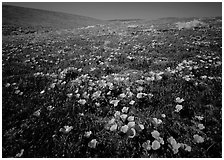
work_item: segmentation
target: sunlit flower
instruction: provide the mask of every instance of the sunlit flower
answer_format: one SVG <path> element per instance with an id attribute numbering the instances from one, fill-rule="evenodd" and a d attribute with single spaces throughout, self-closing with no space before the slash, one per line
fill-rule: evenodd
<path id="1" fill-rule="evenodd" d="M 5 87 L 7 87 L 7 89 L 10 85 L 10 83 L 6 83 Z"/>
<path id="2" fill-rule="evenodd" d="M 160 144 L 164 144 L 164 141 L 162 137 L 158 137 L 157 140 Z"/>
<path id="3" fill-rule="evenodd" d="M 191 146 L 187 146 L 185 149 L 186 151 L 191 152 L 192 149 Z"/>
<path id="4" fill-rule="evenodd" d="M 141 128 L 142 131 L 144 129 L 144 125 L 140 124 L 139 123 L 139 127 Z"/>
<path id="5" fill-rule="evenodd" d="M 152 149 L 155 150 L 156 150 L 160 148 L 160 143 L 156 140 L 155 139 L 152 143 Z"/>
<path id="6" fill-rule="evenodd" d="M 205 126 L 202 124 L 198 124 L 198 128 L 201 130 L 205 129 Z"/>
<path id="7" fill-rule="evenodd" d="M 128 122 L 134 121 L 134 116 L 129 116 L 127 120 L 130 121 Z"/>
<path id="8" fill-rule="evenodd" d="M 135 126 L 135 122 L 130 122 L 127 124 L 129 128 L 131 128 Z"/>
<path id="9" fill-rule="evenodd" d="M 149 93 L 148 96 L 150 100 L 153 96 L 153 94 Z"/>
<path id="10" fill-rule="evenodd" d="M 147 96 L 147 94 L 143 93 L 138 93 L 137 96 L 138 99 L 143 98 L 143 96 Z"/>
<path id="11" fill-rule="evenodd" d="M 128 97 L 132 97 L 134 94 L 130 91 L 128 91 L 127 94 Z"/>
<path id="12" fill-rule="evenodd" d="M 116 123 L 114 124 L 110 127 L 110 131 L 113 131 L 117 130 L 118 125 Z"/>
<path id="13" fill-rule="evenodd" d="M 179 105 L 176 105 L 175 109 L 176 108 L 175 112 L 178 112 L 183 109 L 183 106 L 178 104 Z"/>
<path id="14" fill-rule="evenodd" d="M 110 124 L 114 124 L 115 122 L 115 118 L 113 118 L 107 123 Z"/>
<path id="15" fill-rule="evenodd" d="M 143 91 L 143 87 L 141 86 L 140 85 L 137 89 L 138 93 L 139 92 Z"/>
<path id="16" fill-rule="evenodd" d="M 24 149 L 21 149 L 20 153 L 17 153 L 15 157 L 18 158 L 22 156 L 24 152 Z"/>
<path id="17" fill-rule="evenodd" d="M 193 137 L 195 142 L 198 143 L 203 143 L 204 142 L 204 138 L 200 136 L 197 134 L 196 133 Z"/>
<path id="18" fill-rule="evenodd" d="M 142 144 L 142 147 L 146 150 L 151 150 L 150 140 L 148 140 Z"/>
<path id="19" fill-rule="evenodd" d="M 86 92 L 84 92 L 82 96 L 84 97 L 82 98 L 88 99 L 89 98 L 89 94 Z"/>
<path id="20" fill-rule="evenodd" d="M 129 107 L 123 107 L 122 110 L 123 113 L 127 113 L 129 109 Z"/>
<path id="21" fill-rule="evenodd" d="M 130 128 L 127 133 L 129 138 L 134 138 L 136 134 L 136 132 L 134 128 Z"/>
<path id="22" fill-rule="evenodd" d="M 176 144 L 177 144 L 176 140 L 172 137 L 168 138 L 167 140 L 172 146 Z"/>
<path id="23" fill-rule="evenodd" d="M 96 139 L 92 139 L 88 144 L 88 147 L 92 148 L 96 148 L 97 140 Z"/>
<path id="24" fill-rule="evenodd" d="M 34 116 L 39 117 L 40 115 L 41 109 L 39 109 L 33 113 Z"/>
<path id="25" fill-rule="evenodd" d="M 125 98 L 126 96 L 127 95 L 123 93 L 119 95 L 121 98 Z"/>
<path id="26" fill-rule="evenodd" d="M 172 151 L 173 149 L 174 154 L 177 154 L 179 150 L 179 149 L 181 146 L 181 144 L 176 142 L 176 140 L 172 137 L 168 138 L 167 140 L 171 145 Z"/>
<path id="27" fill-rule="evenodd" d="M 116 111 L 114 115 L 115 119 L 116 118 L 120 117 L 121 113 L 120 111 Z"/>
<path id="28" fill-rule="evenodd" d="M 44 90 L 43 90 L 39 93 L 42 94 L 46 91 Z"/>
<path id="29" fill-rule="evenodd" d="M 128 115 L 127 114 L 123 114 L 119 116 L 121 117 L 120 118 L 124 121 L 125 121 Z"/>
<path id="30" fill-rule="evenodd" d="M 83 105 L 87 102 L 86 101 L 85 99 L 81 99 L 77 102 Z"/>
<path id="31" fill-rule="evenodd" d="M 85 137 L 89 138 L 92 133 L 92 131 L 87 131 L 86 133 L 85 131 L 84 137 Z"/>
<path id="32" fill-rule="evenodd" d="M 127 132 L 129 127 L 127 126 L 129 125 L 125 125 L 121 127 L 120 130 L 121 132 L 126 133 Z"/>
<path id="33" fill-rule="evenodd" d="M 202 116 L 195 116 L 195 118 L 197 118 L 199 120 L 203 120 L 205 118 Z"/>
<path id="34" fill-rule="evenodd" d="M 149 81 L 154 81 L 155 79 L 155 77 L 153 76 L 151 77 L 146 77 L 146 80 Z"/>
<path id="35" fill-rule="evenodd" d="M 15 93 L 15 94 L 19 94 L 20 92 L 20 90 L 16 90 Z"/>
<path id="36" fill-rule="evenodd" d="M 54 109 L 55 108 L 51 105 L 47 107 L 47 110 L 50 111 Z"/>
<path id="37" fill-rule="evenodd" d="M 115 105 L 113 106 L 116 107 L 117 106 L 120 100 L 111 100 L 110 103 L 111 104 Z"/>
<path id="38" fill-rule="evenodd" d="M 70 132 L 73 128 L 73 126 L 64 126 L 64 128 L 60 128 L 60 130 L 58 131 L 65 133 L 65 134 Z"/>
<path id="39" fill-rule="evenodd" d="M 79 98 L 80 96 L 79 92 L 77 95 L 76 93 L 76 98 Z"/>
<path id="40" fill-rule="evenodd" d="M 157 125 L 161 124 L 162 122 L 162 120 L 161 119 L 153 118 L 153 122 Z"/>
<path id="41" fill-rule="evenodd" d="M 161 117 L 165 118 L 167 116 L 165 114 L 161 114 Z"/>
<path id="42" fill-rule="evenodd" d="M 67 94 L 68 97 L 70 98 L 74 95 L 71 93 Z"/>
<path id="43" fill-rule="evenodd" d="M 93 93 L 92 98 L 95 99 L 99 98 L 101 94 L 101 91 L 97 91 Z"/>
<path id="44" fill-rule="evenodd" d="M 181 103 L 185 100 L 183 98 L 177 97 L 176 100 L 177 103 Z"/>
<path id="45" fill-rule="evenodd" d="M 132 105 L 136 102 L 133 100 L 132 100 L 128 103 L 131 105 Z"/>
<path id="46" fill-rule="evenodd" d="M 186 145 L 188 144 L 180 143 L 181 147 L 182 148 L 186 151 L 191 152 L 191 146 Z"/>
<path id="47" fill-rule="evenodd" d="M 152 137 L 155 137 L 153 138 L 158 139 L 160 135 L 160 133 L 158 131 L 154 130 L 155 131 L 151 132 Z"/>
<path id="48" fill-rule="evenodd" d="M 155 79 L 157 80 L 161 80 L 162 78 L 162 76 L 158 74 L 155 74 Z"/>

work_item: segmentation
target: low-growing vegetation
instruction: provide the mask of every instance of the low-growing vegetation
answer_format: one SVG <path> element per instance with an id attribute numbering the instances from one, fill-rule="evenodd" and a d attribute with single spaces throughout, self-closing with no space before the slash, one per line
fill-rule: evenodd
<path id="1" fill-rule="evenodd" d="M 173 28 L 177 23 L 159 23 L 131 21 L 119 22 L 102 25 L 97 25 L 68 30 L 59 30 L 55 32 L 3 36 L 2 53 L 2 147 L 3 157 L 47 157 L 51 158 L 58 157 L 106 157 L 123 158 L 128 157 L 157 158 L 169 158 L 173 157 L 186 158 L 207 158 L 222 157 L 222 120 L 221 116 L 222 102 L 222 78 L 221 71 L 222 61 L 221 23 L 219 18 L 201 19 L 206 25 L 183 29 Z"/>

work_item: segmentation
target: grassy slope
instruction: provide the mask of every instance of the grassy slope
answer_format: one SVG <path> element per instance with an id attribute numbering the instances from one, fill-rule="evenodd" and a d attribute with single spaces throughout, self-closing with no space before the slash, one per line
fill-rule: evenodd
<path id="1" fill-rule="evenodd" d="M 105 21 L 88 17 L 82 16 L 63 13 L 57 12 L 48 11 L 36 9 L 26 8 L 14 6 L 4 5 L 2 11 L 3 15 L 2 20 L 2 24 L 5 25 L 15 25 L 21 27 L 28 27 L 26 26 L 37 27 L 54 28 L 58 29 L 73 28 L 85 26 L 98 24 L 105 23 Z"/>

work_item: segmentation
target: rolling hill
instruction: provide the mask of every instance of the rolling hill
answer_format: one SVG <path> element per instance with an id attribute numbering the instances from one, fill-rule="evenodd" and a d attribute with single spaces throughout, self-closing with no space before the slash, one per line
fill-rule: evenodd
<path id="1" fill-rule="evenodd" d="M 64 13 L 49 11 L 36 9 L 26 8 L 14 6 L 7 5 L 3 5 L 2 12 L 2 13 L 3 35 L 7 35 L 11 33 L 13 31 L 17 31 L 18 33 L 18 27 L 22 27 L 23 29 L 22 30 L 29 28 L 28 30 L 32 30 L 33 32 L 37 30 L 47 30 L 64 29 L 81 27 L 91 25 L 106 23 L 106 21 L 101 20 L 83 16 Z"/>

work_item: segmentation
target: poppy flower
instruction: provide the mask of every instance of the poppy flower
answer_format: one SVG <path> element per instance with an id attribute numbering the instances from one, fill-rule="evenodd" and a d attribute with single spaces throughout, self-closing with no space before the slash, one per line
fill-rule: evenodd
<path id="1" fill-rule="evenodd" d="M 92 131 L 87 131 L 86 133 L 85 131 L 84 137 L 88 137 L 86 138 L 90 137 L 91 133 L 92 135 Z"/>
<path id="2" fill-rule="evenodd" d="M 120 117 L 120 113 L 121 115 L 120 111 L 116 111 L 114 115 L 115 119 L 116 118 Z"/>
<path id="3" fill-rule="evenodd" d="M 136 102 L 133 100 L 132 100 L 128 103 L 131 105 L 132 105 Z"/>
<path id="4" fill-rule="evenodd" d="M 143 96 L 147 96 L 147 94 L 145 93 L 138 93 L 137 96 L 138 99 L 143 98 Z"/>
<path id="5" fill-rule="evenodd" d="M 120 117 L 123 121 L 123 123 L 126 119 L 128 115 L 126 114 L 122 114 Z"/>
<path id="6" fill-rule="evenodd" d="M 197 118 L 199 120 L 203 120 L 205 118 L 202 116 L 195 116 L 195 118 Z"/>
<path id="7" fill-rule="evenodd" d="M 39 117 L 40 115 L 41 109 L 39 109 L 33 113 L 34 116 Z"/>
<path id="8" fill-rule="evenodd" d="M 110 124 L 114 124 L 115 122 L 115 118 L 113 118 L 107 123 Z"/>
<path id="9" fill-rule="evenodd" d="M 10 83 L 8 83 L 4 86 L 8 88 L 10 85 Z"/>
<path id="10" fill-rule="evenodd" d="M 73 128 L 73 126 L 64 126 L 64 128 L 61 128 L 59 131 L 64 133 L 65 134 L 69 133 Z"/>
<path id="11" fill-rule="evenodd" d="M 146 150 L 151 150 L 150 140 L 148 140 L 142 144 L 142 147 Z"/>
<path id="12" fill-rule="evenodd" d="M 87 102 L 86 101 L 85 99 L 81 99 L 77 102 L 83 105 Z"/>
<path id="13" fill-rule="evenodd" d="M 162 120 L 161 119 L 153 118 L 153 123 L 156 125 L 158 125 L 162 123 Z"/>
<path id="14" fill-rule="evenodd" d="M 128 127 L 129 126 L 125 125 L 121 127 L 120 130 L 121 132 L 126 133 L 128 131 Z"/>
<path id="15" fill-rule="evenodd" d="M 127 132 L 128 137 L 130 138 L 134 138 L 136 134 L 136 132 L 134 128 L 130 128 Z"/>
<path id="16" fill-rule="evenodd" d="M 178 112 L 183 109 L 183 106 L 178 104 L 179 105 L 176 105 L 175 109 L 176 108 L 175 112 Z"/>
<path id="17" fill-rule="evenodd" d="M 117 130 L 118 125 L 116 123 L 114 124 L 110 127 L 110 131 L 113 131 Z"/>
<path id="18" fill-rule="evenodd" d="M 186 146 L 185 151 L 191 152 L 192 149 L 191 146 Z"/>
<path id="19" fill-rule="evenodd" d="M 165 114 L 161 114 L 161 117 L 165 118 L 167 116 Z"/>
<path id="20" fill-rule="evenodd" d="M 110 103 L 111 104 L 115 105 L 113 106 L 116 107 L 117 106 L 120 100 L 111 100 Z"/>
<path id="21" fill-rule="evenodd" d="M 160 148 L 160 143 L 156 140 L 155 139 L 152 143 L 152 149 L 155 150 L 156 150 Z"/>
<path id="22" fill-rule="evenodd" d="M 92 139 L 88 144 L 88 147 L 92 148 L 96 148 L 97 140 L 96 139 Z"/>
<path id="23" fill-rule="evenodd" d="M 138 93 L 139 92 L 143 91 L 143 87 L 141 86 L 140 85 L 137 89 Z"/>
<path id="24" fill-rule="evenodd" d="M 140 124 L 139 123 L 139 127 L 141 128 L 142 131 L 144 129 L 144 125 Z"/>
<path id="25" fill-rule="evenodd" d="M 20 92 L 20 90 L 16 90 L 15 93 L 15 94 L 19 94 Z"/>
<path id="26" fill-rule="evenodd" d="M 126 96 L 127 95 L 123 93 L 119 95 L 121 98 L 125 98 Z"/>
<path id="27" fill-rule="evenodd" d="M 55 108 L 51 105 L 47 107 L 47 110 L 50 111 L 54 109 Z"/>
<path id="28" fill-rule="evenodd" d="M 130 122 L 134 121 L 134 116 L 130 116 L 126 119 Z"/>
<path id="29" fill-rule="evenodd" d="M 196 133 L 193 137 L 195 142 L 198 143 L 203 143 L 204 142 L 204 138 L 200 136 L 197 134 Z"/>
<path id="30" fill-rule="evenodd" d="M 127 124 L 129 128 L 131 128 L 135 126 L 135 122 L 133 121 L 134 122 L 130 122 Z"/>
<path id="31" fill-rule="evenodd" d="M 101 91 L 97 91 L 93 93 L 92 98 L 92 99 L 96 99 L 100 97 L 101 93 Z"/>
<path id="32" fill-rule="evenodd" d="M 127 113 L 129 108 L 130 107 L 123 107 L 122 110 L 123 113 Z"/>
<path id="33" fill-rule="evenodd" d="M 15 157 L 18 158 L 22 156 L 24 152 L 24 149 L 21 149 L 20 153 L 17 153 Z"/>
<path id="34" fill-rule="evenodd" d="M 44 90 L 43 90 L 39 93 L 42 94 L 46 91 Z"/>
<path id="35" fill-rule="evenodd" d="M 205 129 L 205 126 L 202 124 L 198 124 L 198 128 L 201 130 Z"/>
<path id="36" fill-rule="evenodd" d="M 185 100 L 183 98 L 177 97 L 175 101 L 178 103 L 181 103 Z"/>
<path id="37" fill-rule="evenodd" d="M 159 137 L 158 136 L 157 140 L 159 143 L 164 145 L 164 141 L 163 138 Z"/>
<path id="38" fill-rule="evenodd" d="M 74 95 L 71 93 L 67 94 L 68 97 L 70 98 Z"/>
<path id="39" fill-rule="evenodd" d="M 153 138 L 158 139 L 160 135 L 160 133 L 158 131 L 154 130 L 155 131 L 151 132 L 152 137 L 155 137 Z"/>

